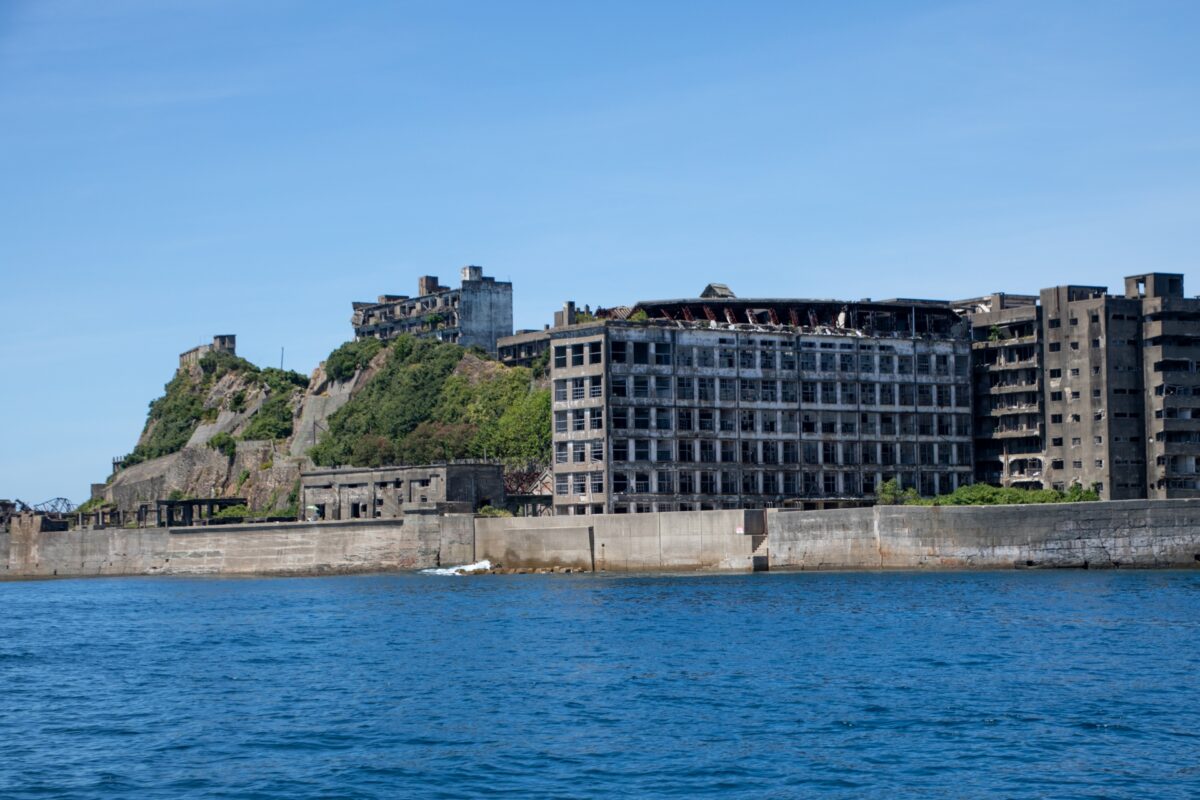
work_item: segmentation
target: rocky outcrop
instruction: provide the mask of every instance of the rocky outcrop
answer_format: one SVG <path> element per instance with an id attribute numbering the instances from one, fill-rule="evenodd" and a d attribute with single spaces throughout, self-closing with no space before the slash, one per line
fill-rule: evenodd
<path id="1" fill-rule="evenodd" d="M 236 371 L 225 374 L 207 390 L 203 407 L 216 410 L 215 420 L 199 423 L 182 450 L 122 469 L 112 476 L 104 489 L 104 498 L 126 511 L 134 511 L 140 503 L 176 496 L 199 497 L 246 497 L 251 509 L 286 509 L 302 470 L 312 465 L 306 454 L 326 427 L 328 419 L 368 382 L 387 357 L 382 350 L 369 365 L 344 382 L 329 380 L 321 364 L 312 374 L 307 389 L 294 402 L 293 435 L 283 440 L 240 440 L 268 393 L 262 383 Z M 235 440 L 236 450 L 232 457 L 208 444 L 219 434 L 227 434 Z M 149 425 L 139 441 L 145 441 L 150 431 Z"/>

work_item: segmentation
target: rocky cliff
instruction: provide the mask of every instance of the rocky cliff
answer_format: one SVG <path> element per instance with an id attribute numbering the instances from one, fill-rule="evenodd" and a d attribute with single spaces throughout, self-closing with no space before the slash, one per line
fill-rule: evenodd
<path id="1" fill-rule="evenodd" d="M 245 497 L 252 512 L 295 514 L 300 471 L 312 467 L 314 454 L 321 464 L 375 465 L 382 463 L 486 455 L 522 465 L 549 457 L 549 391 L 524 368 L 509 368 L 458 346 L 403 338 L 388 345 L 366 340 L 341 346 L 307 378 L 297 373 L 255 366 L 230 354 L 212 353 L 179 370 L 153 403 L 137 445 L 92 504 L 109 503 L 131 512 L 139 503 L 174 497 Z"/>

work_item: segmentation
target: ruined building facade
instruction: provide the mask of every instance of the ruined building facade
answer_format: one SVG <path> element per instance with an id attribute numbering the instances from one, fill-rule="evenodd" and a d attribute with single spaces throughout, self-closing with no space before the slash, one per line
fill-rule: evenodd
<path id="1" fill-rule="evenodd" d="M 181 353 L 179 357 L 179 365 L 181 369 L 197 365 L 202 357 L 211 352 L 224 352 L 236 356 L 236 335 L 228 334 L 214 336 L 212 344 L 203 344 Z"/>
<path id="2" fill-rule="evenodd" d="M 623 513 L 859 503 L 872 499 L 880 484 L 892 478 L 927 495 L 949 492 L 973 480 L 970 357 L 967 329 L 947 305 L 917 301 L 848 304 L 800 300 L 740 300 L 727 291 L 695 299 L 641 303 L 632 312 L 638 322 L 608 319 L 550 330 L 553 389 L 554 505 L 556 514 Z"/>
<path id="3" fill-rule="evenodd" d="M 502 466 L 498 464 L 479 461 L 456 461 L 436 465 L 369 468 L 350 467 L 312 470 L 301 474 L 301 499 L 304 517 L 312 520 L 391 519 L 403 517 L 406 512 L 431 511 L 438 513 L 471 513 L 488 504 L 503 505 L 505 496 Z"/>
<path id="4" fill-rule="evenodd" d="M 1200 358 L 1200 301 L 1183 297 L 1183 275 L 1157 273 L 1127 278 L 1124 295 L 1111 295 L 1105 287 L 1066 285 L 1043 290 L 1038 297 L 998 295 L 954 304 L 970 317 L 975 360 L 976 478 L 986 483 L 1029 488 L 1096 488 L 1104 499 L 1200 497 L 1200 397 L 1197 370 Z"/>
<path id="5" fill-rule="evenodd" d="M 451 288 L 440 285 L 437 276 L 423 276 L 419 278 L 417 296 L 381 295 L 375 303 L 354 302 L 352 321 L 356 339 L 374 338 L 388 340 L 405 333 L 459 344 L 466 347 L 479 346 L 493 356 L 497 355 L 497 339 L 513 334 L 512 285 L 484 275 L 480 266 L 468 266 L 461 269 L 461 287 Z"/>

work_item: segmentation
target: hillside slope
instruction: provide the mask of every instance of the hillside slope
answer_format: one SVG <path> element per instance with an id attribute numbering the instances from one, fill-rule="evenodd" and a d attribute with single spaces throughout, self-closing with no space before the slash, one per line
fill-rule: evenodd
<path id="1" fill-rule="evenodd" d="M 348 343 L 335 350 L 307 379 L 295 372 L 259 368 L 229 354 L 209 353 L 196 366 L 180 369 L 150 407 L 147 423 L 134 449 L 104 487 L 103 500 L 130 511 L 140 503 L 168 497 L 244 497 L 256 513 L 295 514 L 299 474 L 315 464 L 376 466 L 393 463 L 419 463 L 461 457 L 495 457 L 515 466 L 548 462 L 550 445 L 550 393 L 523 368 L 510 368 L 454 345 L 402 337 L 386 345 L 373 340 Z"/>

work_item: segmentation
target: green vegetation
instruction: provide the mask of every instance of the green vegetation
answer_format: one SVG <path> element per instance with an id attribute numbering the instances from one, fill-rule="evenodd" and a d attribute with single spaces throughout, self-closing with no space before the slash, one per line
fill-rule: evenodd
<path id="1" fill-rule="evenodd" d="M 189 374 L 181 369 L 166 385 L 163 396 L 151 402 L 146 428 L 148 434 L 145 438 L 124 461 L 125 466 L 129 466 L 178 451 L 184 446 L 201 420 L 203 412 L 203 396 Z"/>
<path id="2" fill-rule="evenodd" d="M 960 487 L 952 493 L 929 498 L 920 497 L 913 487 L 900 491 L 894 479 L 881 484 L 877 492 L 877 503 L 881 505 L 921 505 L 928 506 L 1031 504 L 1098 501 L 1100 496 L 1096 491 L 1083 489 L 1080 485 L 1073 485 L 1066 492 L 1053 489 L 1032 490 L 1007 487 L 997 487 L 986 484 L 976 484 Z"/>
<path id="3" fill-rule="evenodd" d="M 267 397 L 251 418 L 241 437 L 245 440 L 283 439 L 291 436 L 293 431 L 293 399 L 307 387 L 308 379 L 298 372 L 281 370 L 277 368 L 265 368 L 258 372 L 256 381 L 266 389 Z"/>
<path id="4" fill-rule="evenodd" d="M 628 321 L 643 322 L 650 320 L 648 314 L 644 309 L 638 309 L 628 316 Z"/>
<path id="5" fill-rule="evenodd" d="M 264 387 L 269 397 L 252 419 L 245 438 L 278 438 L 291 434 L 291 401 L 293 394 L 307 386 L 307 378 L 299 373 L 272 368 L 260 369 L 244 359 L 225 352 L 209 352 L 200 359 L 198 371 L 180 369 L 165 386 L 163 396 L 151 402 L 143 440 L 123 462 L 126 467 L 176 452 L 183 448 L 201 422 L 214 422 L 220 411 L 216 406 L 205 407 L 205 401 L 212 386 L 227 374 L 238 373 L 251 385 Z M 239 389 L 230 400 L 230 410 L 243 410 L 246 399 L 245 389 Z M 228 455 L 229 445 L 221 441 L 215 447 Z"/>
<path id="6" fill-rule="evenodd" d="M 239 504 L 220 509 L 211 516 L 215 519 L 245 518 L 251 516 L 251 512 L 245 504 Z"/>
<path id="7" fill-rule="evenodd" d="M 540 380 L 546 378 L 549 374 L 550 355 L 551 355 L 550 349 L 548 348 L 537 356 L 533 361 L 531 365 L 532 373 L 534 380 Z"/>
<path id="8" fill-rule="evenodd" d="M 497 458 L 511 464 L 546 463 L 550 450 L 550 391 L 532 388 L 529 369 L 502 367 L 490 361 L 478 361 L 464 374 L 454 374 L 467 351 L 456 345 L 402 336 L 391 342 L 389 357 L 371 381 L 329 420 L 329 430 L 309 454 L 318 465 L 378 466 L 391 463 L 416 463 L 474 457 Z"/>
<path id="9" fill-rule="evenodd" d="M 490 505 L 485 505 L 478 510 L 477 515 L 485 517 L 511 517 L 513 516 L 512 512 L 502 508 L 497 508 Z"/>
<path id="10" fill-rule="evenodd" d="M 225 432 L 220 432 L 213 436 L 207 443 L 209 447 L 222 453 L 228 458 L 233 458 L 236 453 L 236 440 L 229 434 Z"/>
<path id="11" fill-rule="evenodd" d="M 244 468 L 239 474 L 237 481 L 237 489 L 240 490 L 245 483 L 249 480 L 250 476 L 250 471 Z"/>
<path id="12" fill-rule="evenodd" d="M 77 507 L 76 511 L 80 513 L 88 513 L 97 511 L 107 506 L 116 505 L 100 497 L 98 498 L 92 498 Z"/>
<path id="13" fill-rule="evenodd" d="M 366 367 L 372 359 L 385 345 L 378 339 L 371 338 L 358 341 L 347 342 L 332 352 L 325 362 L 325 373 L 331 379 L 338 382 L 343 382 L 353 377 L 356 371 Z"/>

